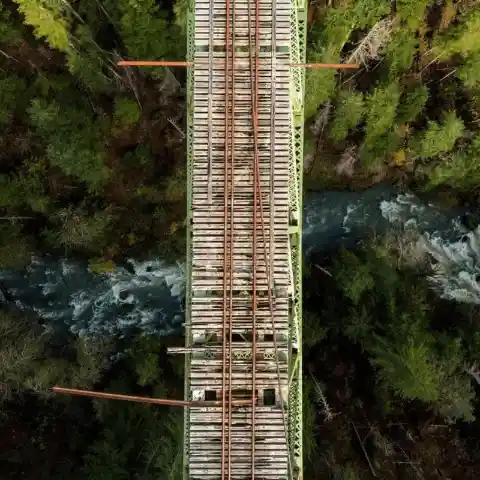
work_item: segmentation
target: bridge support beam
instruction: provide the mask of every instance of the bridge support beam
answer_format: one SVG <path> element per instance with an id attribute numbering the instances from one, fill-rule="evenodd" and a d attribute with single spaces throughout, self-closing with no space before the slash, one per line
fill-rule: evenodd
<path id="1" fill-rule="evenodd" d="M 303 443 L 302 436 L 303 432 L 302 409 L 303 400 L 302 393 L 302 255 L 303 195 L 303 161 L 305 69 L 301 67 L 293 67 L 291 71 L 291 97 L 292 113 L 291 152 L 290 179 L 290 248 L 292 275 L 292 293 L 290 333 L 290 344 L 291 352 L 290 356 L 289 415 L 289 444 L 292 457 L 294 474 L 296 478 L 303 478 Z M 307 2 L 303 0 L 293 1 L 291 28 L 291 64 L 304 64 L 306 59 L 305 47 L 306 41 Z"/>

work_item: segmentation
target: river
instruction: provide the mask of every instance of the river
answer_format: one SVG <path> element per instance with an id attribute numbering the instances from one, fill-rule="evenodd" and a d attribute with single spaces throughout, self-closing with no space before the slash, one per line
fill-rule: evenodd
<path id="1" fill-rule="evenodd" d="M 58 259 L 47 256 L 33 258 L 30 265 L 22 271 L 0 270 L 0 283 L 4 296 L 4 302 L 13 304 L 28 315 L 38 315 L 47 326 L 81 335 L 115 334 L 126 335 L 134 329 L 150 334 L 167 334 L 180 331 L 184 318 L 182 302 L 184 297 L 184 277 L 182 260 L 175 264 L 168 264 L 160 259 L 145 261 L 128 260 L 110 273 L 101 275 L 91 273 L 86 263 L 73 259 L 64 258 Z M 315 250 L 326 251 L 338 248 L 340 244 L 351 247 L 361 240 L 390 230 L 418 232 L 419 244 L 435 265 L 434 273 L 428 278 L 432 286 L 442 297 L 473 303 L 480 303 L 480 230 L 471 231 L 461 222 L 466 212 L 453 208 L 446 211 L 425 198 L 408 193 L 399 193 L 389 185 L 381 185 L 361 193 L 329 192 L 309 194 L 305 200 L 303 240 L 306 258 Z"/>

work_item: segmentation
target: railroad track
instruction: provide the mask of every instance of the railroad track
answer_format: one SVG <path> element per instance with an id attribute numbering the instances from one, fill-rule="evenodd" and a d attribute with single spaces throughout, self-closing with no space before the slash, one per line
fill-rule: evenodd
<path id="1" fill-rule="evenodd" d="M 191 216 L 191 307 L 188 326 L 193 341 L 190 347 L 189 386 L 193 400 L 220 400 L 220 407 L 190 409 L 188 413 L 188 478 L 192 480 L 269 479 L 292 479 L 288 448 L 287 408 L 289 363 L 289 298 L 291 291 L 291 274 L 289 264 L 289 173 L 291 122 L 289 54 L 291 19 L 290 0 L 197 0 L 195 6 L 194 126 Z M 232 404 L 236 401 L 249 398 L 249 406 Z"/>

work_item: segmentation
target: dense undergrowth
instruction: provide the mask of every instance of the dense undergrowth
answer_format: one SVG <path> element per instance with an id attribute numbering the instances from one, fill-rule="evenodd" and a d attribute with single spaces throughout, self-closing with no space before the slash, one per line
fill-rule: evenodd
<path id="1" fill-rule="evenodd" d="M 304 441 L 307 470 L 306 479 L 337 478 L 341 479 L 374 478 L 477 478 L 480 466 L 480 451 L 478 447 L 479 424 L 475 418 L 478 406 L 479 307 L 440 300 L 427 286 L 422 270 L 430 268 L 427 258 L 412 264 L 412 257 L 401 251 L 401 236 L 389 236 L 361 245 L 356 251 L 338 250 L 327 256 L 318 254 L 305 273 L 304 359 L 305 363 Z"/>
<path id="2" fill-rule="evenodd" d="M 185 167 L 184 132 L 185 102 L 184 75 L 181 71 L 120 69 L 115 65 L 120 58 L 175 58 L 184 56 L 185 38 L 181 27 L 175 24 L 175 14 L 153 1 L 96 1 L 56 2 L 23 0 L 2 3 L 0 22 L 0 123 L 2 130 L 0 141 L 0 206 L 4 212 L 3 225 L 0 241 L 0 265 L 15 266 L 26 262 L 33 251 L 58 250 L 86 255 L 97 264 L 131 254 L 140 255 L 152 250 L 164 254 L 177 255 L 183 253 L 183 223 L 185 208 Z"/>
<path id="3" fill-rule="evenodd" d="M 183 363 L 180 358 L 167 357 L 165 344 L 176 341 L 142 336 L 126 341 L 105 338 L 85 339 L 62 338 L 54 333 L 46 334 L 41 326 L 21 317 L 14 312 L 3 312 L 0 316 L 0 354 L 1 360 L 0 383 L 0 434 L 2 441 L 0 456 L 1 478 L 24 479 L 46 478 L 59 479 L 69 478 L 118 480 L 136 478 L 145 480 L 163 478 L 171 480 L 180 480 L 183 451 L 181 443 L 183 426 L 182 413 L 179 409 L 121 402 L 75 398 L 53 394 L 50 388 L 56 384 L 88 389 L 94 386 L 101 391 L 159 397 L 182 398 L 182 378 Z"/>
<path id="4" fill-rule="evenodd" d="M 307 185 L 311 188 L 347 185 L 362 186 L 384 180 L 396 181 L 424 189 L 432 189 L 440 186 L 463 190 L 477 190 L 480 149 L 478 124 L 479 92 L 479 57 L 478 34 L 480 23 L 480 12 L 475 2 L 470 1 L 388 0 L 349 0 L 332 2 L 336 8 L 327 8 L 322 1 L 311 6 L 307 57 L 311 61 L 360 63 L 361 69 L 353 73 L 324 70 L 312 70 L 307 72 L 306 115 L 309 125 L 306 141 L 308 166 Z"/>
<path id="5" fill-rule="evenodd" d="M 53 251 L 89 257 L 93 270 L 107 272 L 118 258 L 154 253 L 178 257 L 184 250 L 185 174 L 185 85 L 182 71 L 117 69 L 119 58 L 181 58 L 185 55 L 184 2 L 145 0 L 83 0 L 56 2 L 45 0 L 4 0 L 0 6 L 0 256 L 0 267 L 25 266 L 33 252 Z M 355 251 L 334 249 L 311 259 L 305 269 L 304 417 L 305 479 L 478 478 L 480 466 L 478 411 L 479 308 L 441 300 L 424 285 L 424 265 L 412 261 L 390 243 L 365 240 Z M 335 0 L 310 2 L 307 55 L 310 61 L 357 62 L 363 66 L 358 72 L 308 71 L 306 95 L 306 188 L 362 188 L 386 179 L 417 190 L 446 189 L 453 200 L 464 199 L 475 205 L 480 177 L 479 103 L 480 99 L 480 7 L 475 0 Z M 13 309 L 0 314 L 0 469 L 2 478 L 180 479 L 182 422 L 180 410 L 55 396 L 48 390 L 55 383 L 100 390 L 182 398 L 182 360 L 166 356 L 165 344 L 183 340 L 141 337 L 81 340 L 47 332 L 35 319 L 20 317 Z"/>

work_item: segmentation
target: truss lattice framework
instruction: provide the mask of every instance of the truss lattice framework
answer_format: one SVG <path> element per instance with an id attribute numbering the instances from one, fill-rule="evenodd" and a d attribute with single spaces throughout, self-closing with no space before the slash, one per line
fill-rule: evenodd
<path id="1" fill-rule="evenodd" d="M 292 124 L 291 141 L 290 189 L 291 221 L 290 252 L 292 269 L 293 301 L 290 326 L 291 354 L 289 397 L 289 445 L 298 478 L 303 478 L 302 406 L 303 402 L 302 391 L 302 240 L 303 180 L 304 105 L 305 70 L 301 68 L 292 68 L 291 83 Z M 308 3 L 304 0 L 295 0 L 292 11 L 291 62 L 296 64 L 305 62 L 306 36 L 306 24 Z"/>

